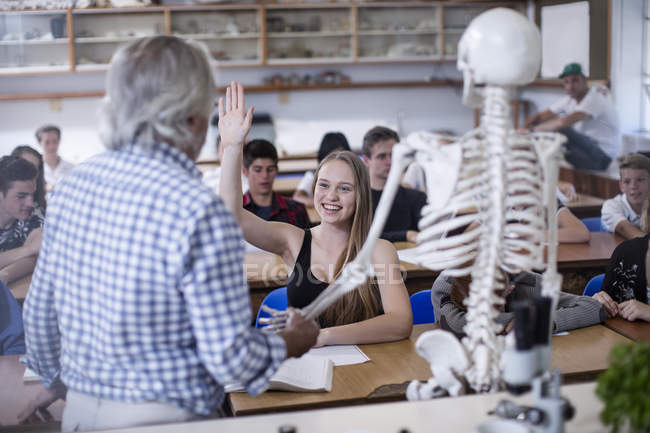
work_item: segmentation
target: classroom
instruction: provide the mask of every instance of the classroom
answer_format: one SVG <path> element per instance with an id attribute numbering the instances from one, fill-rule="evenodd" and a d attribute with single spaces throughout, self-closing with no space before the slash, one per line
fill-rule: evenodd
<path id="1" fill-rule="evenodd" d="M 650 328 L 650 252 L 650 0 L 0 0 L 0 431 L 255 432 L 607 432 L 618 422 L 646 432 L 650 402 Z M 622 393 L 639 403 L 627 409 L 613 406 Z"/>

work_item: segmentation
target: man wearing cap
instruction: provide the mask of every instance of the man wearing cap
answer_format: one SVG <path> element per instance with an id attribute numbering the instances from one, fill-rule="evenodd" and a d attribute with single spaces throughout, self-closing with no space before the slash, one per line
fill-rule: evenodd
<path id="1" fill-rule="evenodd" d="M 568 137 L 565 146 L 565 159 L 577 169 L 606 170 L 617 151 L 618 122 L 615 110 L 611 101 L 610 92 L 606 87 L 599 85 L 588 85 L 580 63 L 569 63 L 564 68 L 559 77 L 563 83 L 563 87 L 567 95 L 544 111 L 538 113 L 530 118 L 525 122 L 521 132 L 540 131 L 557 131 Z"/>

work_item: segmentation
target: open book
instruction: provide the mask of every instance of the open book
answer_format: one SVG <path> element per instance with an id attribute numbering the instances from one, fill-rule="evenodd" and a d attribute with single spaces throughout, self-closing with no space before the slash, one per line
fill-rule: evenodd
<path id="1" fill-rule="evenodd" d="M 276 372 L 271 378 L 268 389 L 272 390 L 304 392 L 327 392 L 331 391 L 332 385 L 334 362 L 328 358 L 305 355 L 300 358 L 291 358 L 284 361 Z M 225 385 L 225 392 L 241 392 L 245 391 L 241 384 L 235 383 Z"/>

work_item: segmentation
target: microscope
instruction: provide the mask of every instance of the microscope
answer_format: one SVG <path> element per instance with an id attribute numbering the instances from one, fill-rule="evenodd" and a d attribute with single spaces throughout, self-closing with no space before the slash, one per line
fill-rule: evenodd
<path id="1" fill-rule="evenodd" d="M 478 427 L 475 433 L 564 433 L 564 423 L 574 417 L 574 409 L 570 402 L 560 394 L 561 377 L 558 370 L 550 373 L 551 346 L 550 348 L 552 299 L 548 297 L 539 297 L 533 302 L 522 302 L 514 305 L 514 331 L 508 335 L 502 359 L 504 368 L 502 378 L 507 390 L 514 395 L 520 395 L 532 390 L 534 398 L 533 406 L 523 406 L 508 400 L 502 400 L 490 414 L 497 415 L 498 419 L 491 419 Z"/>

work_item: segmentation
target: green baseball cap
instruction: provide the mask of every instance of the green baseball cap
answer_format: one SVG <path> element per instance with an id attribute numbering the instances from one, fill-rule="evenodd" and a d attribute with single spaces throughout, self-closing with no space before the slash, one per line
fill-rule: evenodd
<path id="1" fill-rule="evenodd" d="M 559 76 L 559 78 L 563 78 L 564 76 L 571 75 L 584 75 L 582 69 L 581 65 L 578 63 L 568 63 L 564 68 L 562 72 Z"/>

